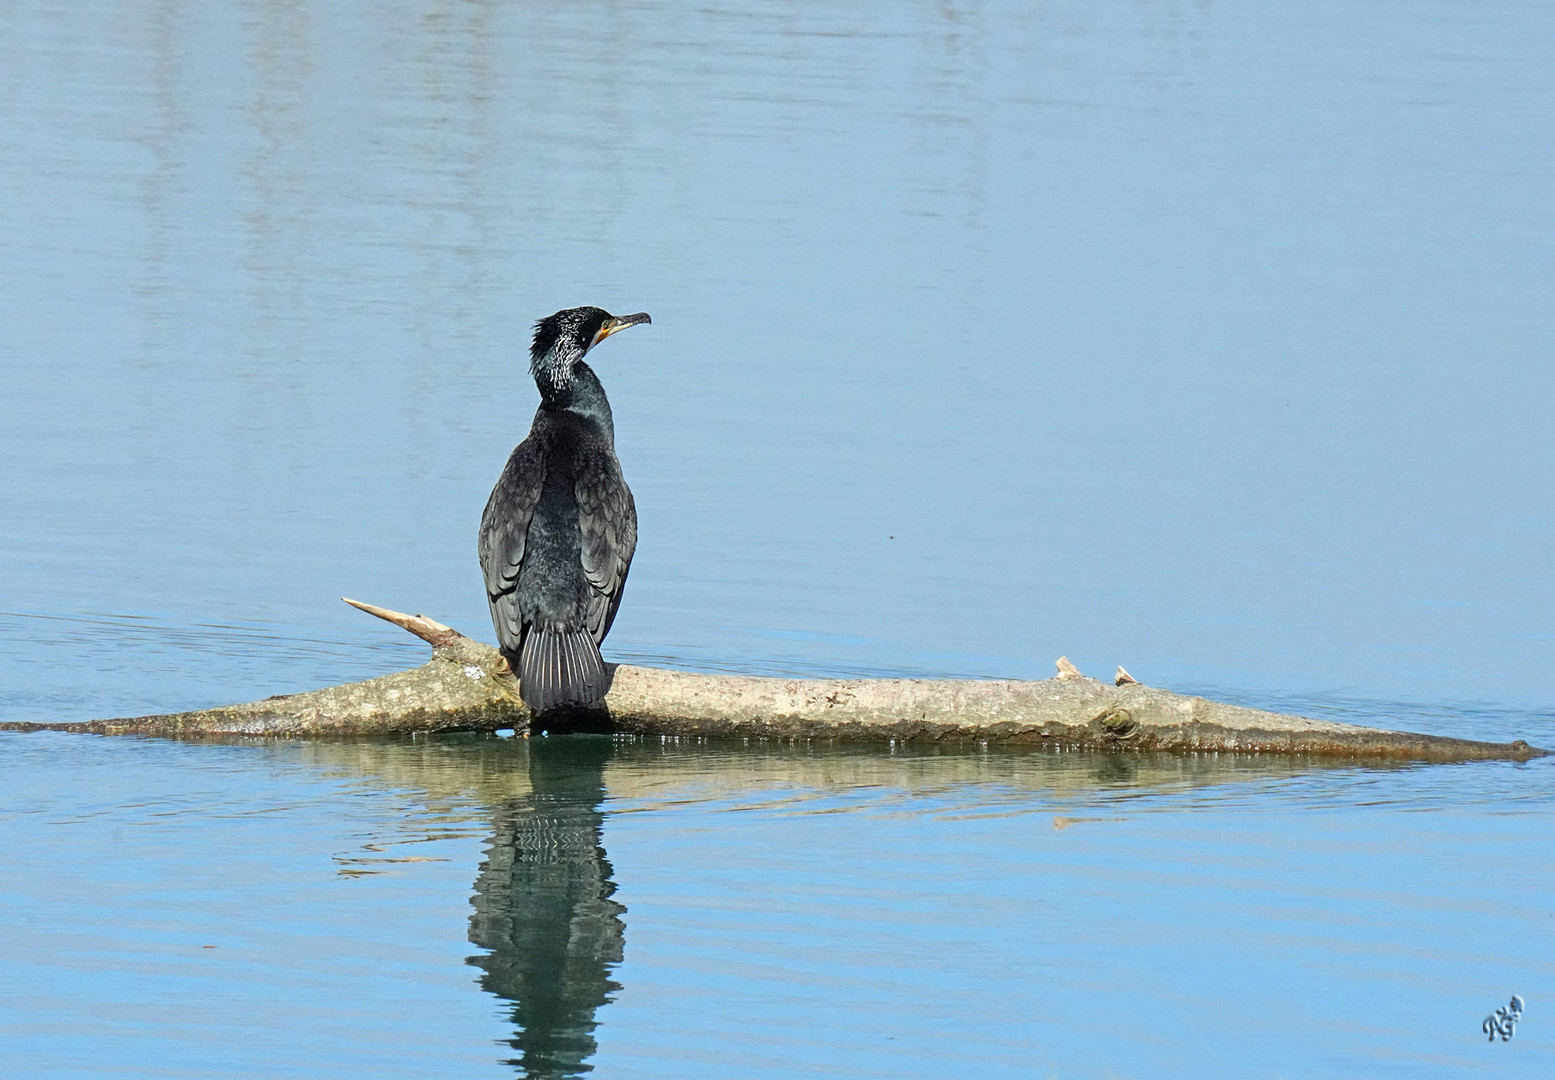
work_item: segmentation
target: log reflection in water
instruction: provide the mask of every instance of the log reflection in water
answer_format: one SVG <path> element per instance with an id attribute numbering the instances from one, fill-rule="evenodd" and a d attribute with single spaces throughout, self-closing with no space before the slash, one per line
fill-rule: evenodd
<path id="1" fill-rule="evenodd" d="M 624 907 L 611 899 L 616 887 L 600 839 L 604 765 L 615 750 L 609 738 L 572 737 L 561 739 L 532 739 L 527 745 L 532 792 L 497 806 L 492 844 L 476 882 L 470 941 L 489 952 L 469 961 L 484 970 L 481 987 L 513 1003 L 512 1018 L 517 1030 L 510 1043 L 520 1056 L 509 1061 L 527 1078 L 574 1077 L 590 1070 L 586 1060 L 595 1052 L 595 1012 L 620 988 L 609 975 L 623 957 Z"/>

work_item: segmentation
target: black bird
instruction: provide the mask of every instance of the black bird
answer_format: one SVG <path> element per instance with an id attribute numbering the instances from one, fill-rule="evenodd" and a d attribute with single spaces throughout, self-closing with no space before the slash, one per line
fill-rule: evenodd
<path id="1" fill-rule="evenodd" d="M 486 505 L 479 533 L 479 554 L 499 646 L 519 680 L 522 700 L 537 713 L 557 707 L 589 708 L 601 703 L 608 685 L 599 647 L 616 616 L 636 541 L 636 507 L 615 455 L 612 413 L 603 386 L 582 358 L 595 345 L 620 329 L 652 321 L 646 313 L 616 317 L 595 306 L 562 310 L 536 323 L 529 364 L 542 398 L 527 438 L 513 451 Z"/>

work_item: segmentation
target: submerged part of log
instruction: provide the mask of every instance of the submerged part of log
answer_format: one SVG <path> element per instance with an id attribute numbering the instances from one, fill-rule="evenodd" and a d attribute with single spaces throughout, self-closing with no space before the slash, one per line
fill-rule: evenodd
<path id="1" fill-rule="evenodd" d="M 1298 753 L 1423 760 L 1525 759 L 1546 754 L 1523 741 L 1499 744 L 1362 727 L 1229 705 L 1124 681 L 1114 686 L 1086 677 L 1061 658 L 1058 677 L 1042 681 L 887 679 L 815 680 L 704 674 L 622 665 L 614 666 L 607 700 L 609 728 L 622 733 L 653 736 L 1025 744 L 1069 748 Z M 432 659 L 422 667 L 356 683 L 202 711 L 66 724 L 3 723 L 0 728 L 193 737 L 245 735 L 286 737 L 351 736 L 458 730 L 528 729 L 532 717 L 519 700 L 517 684 L 497 651 L 433 620 L 347 600 L 350 604 L 412 632 L 432 645 Z"/>

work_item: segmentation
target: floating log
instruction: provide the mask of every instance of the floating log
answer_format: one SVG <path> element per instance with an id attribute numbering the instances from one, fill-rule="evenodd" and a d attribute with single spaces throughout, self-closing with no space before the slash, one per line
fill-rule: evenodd
<path id="1" fill-rule="evenodd" d="M 1501 744 L 1371 728 L 1257 710 L 1145 686 L 1120 669 L 1115 686 L 1085 676 L 1063 657 L 1056 677 L 1048 680 L 808 679 L 702 674 L 615 664 L 605 712 L 582 719 L 618 733 L 652 736 L 1038 745 L 1056 748 L 1251 753 L 1295 753 L 1420 760 L 1526 759 L 1547 753 L 1523 741 Z M 432 659 L 421 667 L 369 680 L 195 712 L 73 723 L 3 723 L 3 730 L 50 730 L 195 738 L 221 736 L 332 737 L 511 728 L 527 732 L 534 719 L 519 699 L 517 684 L 499 652 L 432 619 L 347 600 L 351 605 L 403 628 L 432 645 Z M 579 718 L 539 717 L 541 727 L 577 723 Z"/>

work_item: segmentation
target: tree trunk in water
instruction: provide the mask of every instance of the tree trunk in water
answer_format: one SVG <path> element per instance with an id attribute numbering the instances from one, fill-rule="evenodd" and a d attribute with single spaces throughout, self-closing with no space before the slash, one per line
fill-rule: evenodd
<path id="1" fill-rule="evenodd" d="M 365 681 L 195 712 L 62 724 L 4 723 L 0 729 L 158 735 L 190 738 L 223 736 L 336 737 L 464 730 L 588 727 L 641 736 L 1022 744 L 1069 748 L 1317 754 L 1418 760 L 1525 759 L 1546 753 L 1522 741 L 1499 744 L 1362 727 L 1257 710 L 1178 694 L 1136 683 L 1120 667 L 1116 686 L 1085 677 L 1060 658 L 1058 676 L 1049 680 L 803 679 L 700 674 L 615 664 L 604 713 L 533 718 L 519 700 L 517 685 L 497 651 L 424 616 L 411 616 L 348 600 L 353 605 L 403 627 L 432 645 L 432 659 L 422 667 Z"/>

